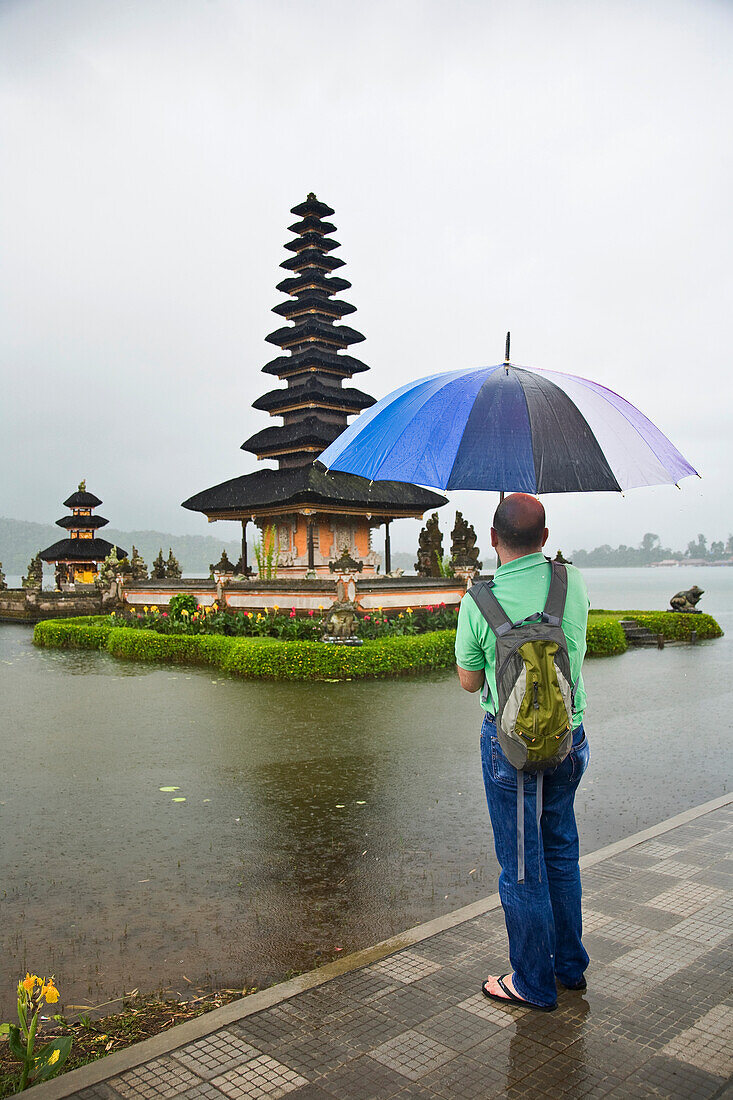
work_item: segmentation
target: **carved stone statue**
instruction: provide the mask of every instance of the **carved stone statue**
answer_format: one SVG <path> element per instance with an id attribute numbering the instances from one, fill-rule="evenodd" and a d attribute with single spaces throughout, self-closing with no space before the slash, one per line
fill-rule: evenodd
<path id="1" fill-rule="evenodd" d="M 572 561 L 570 559 L 566 559 L 559 548 L 554 559 L 554 560 L 560 563 L 565 565 L 572 564 Z"/>
<path id="2" fill-rule="evenodd" d="M 702 613 L 695 607 L 704 593 L 704 591 L 696 585 L 687 590 L 683 590 L 675 594 L 670 600 L 671 610 L 678 612 L 691 613 Z"/>
<path id="3" fill-rule="evenodd" d="M 344 605 L 344 606 L 332 608 L 327 621 L 327 628 L 330 632 L 330 637 L 341 639 L 347 639 L 355 636 L 354 626 L 357 620 L 356 612 L 354 606 Z"/>
<path id="4" fill-rule="evenodd" d="M 437 512 L 433 514 L 419 534 L 418 557 L 414 567 L 418 575 L 426 577 L 438 577 L 442 576 L 443 542 L 443 537 L 441 532 Z"/>
<path id="5" fill-rule="evenodd" d="M 0 562 L 0 590 L 6 590 L 8 586 L 7 585 L 6 578 L 2 568 L 2 562 Z"/>
<path id="6" fill-rule="evenodd" d="M 348 546 L 344 545 L 340 557 L 329 562 L 329 568 L 330 572 L 349 574 L 356 572 L 361 572 L 363 568 L 363 561 L 358 561 L 351 557 Z"/>
<path id="7" fill-rule="evenodd" d="M 457 510 L 454 528 L 451 535 L 451 565 L 454 570 L 460 569 L 461 571 L 470 570 L 474 572 L 479 572 L 483 563 L 478 560 L 479 551 L 476 545 L 477 538 L 474 527 L 464 519 L 461 512 Z"/>
<path id="8" fill-rule="evenodd" d="M 29 563 L 26 576 L 22 578 L 22 587 L 28 589 L 41 589 L 43 582 L 43 567 L 39 551 L 37 555 L 32 558 Z"/>

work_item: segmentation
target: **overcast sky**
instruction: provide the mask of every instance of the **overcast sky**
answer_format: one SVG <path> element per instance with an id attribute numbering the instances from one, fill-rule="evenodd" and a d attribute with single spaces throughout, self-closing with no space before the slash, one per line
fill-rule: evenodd
<path id="1" fill-rule="evenodd" d="M 0 7 L 0 400 L 2 404 L 0 514 L 47 523 L 64 513 L 60 503 L 84 476 L 114 526 L 236 536 L 236 529 L 179 508 L 187 495 L 258 466 L 239 444 L 270 420 L 250 403 L 274 383 L 259 370 L 276 352 L 263 338 L 282 323 L 273 313 L 291 208 L 312 190 L 333 207 L 356 315 L 348 320 L 368 337 L 354 352 L 373 368 L 355 383 L 377 397 L 422 374 L 500 362 L 508 328 L 516 362 L 591 376 L 641 407 L 703 475 L 674 487 L 590 496 L 546 497 L 553 549 L 638 541 L 647 530 L 678 547 L 701 531 L 720 539 L 733 532 L 731 233 L 733 74 L 733 4 L 709 0 L 384 2 L 240 0 L 4 0 Z M 482 550 L 496 497 L 454 493 L 452 500 L 476 525 Z M 392 529 L 395 549 L 416 547 L 416 525 L 403 521 Z"/>

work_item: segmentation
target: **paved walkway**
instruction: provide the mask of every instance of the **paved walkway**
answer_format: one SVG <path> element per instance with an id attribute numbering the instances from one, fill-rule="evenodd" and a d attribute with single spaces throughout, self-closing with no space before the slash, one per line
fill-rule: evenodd
<path id="1" fill-rule="evenodd" d="M 733 804 L 722 798 L 584 859 L 585 940 L 591 959 L 586 994 L 561 992 L 556 1013 L 540 1014 L 494 1004 L 481 996 L 480 985 L 487 972 L 506 971 L 506 938 L 502 914 L 495 897 L 410 932 L 395 940 L 227 1007 L 132 1049 L 32 1090 L 39 1099 L 72 1095 L 81 1100 L 185 1097 L 189 1100 L 275 1100 L 366 1100 L 372 1098 L 617 1097 L 718 1097 L 727 1091 L 733 1069 Z"/>

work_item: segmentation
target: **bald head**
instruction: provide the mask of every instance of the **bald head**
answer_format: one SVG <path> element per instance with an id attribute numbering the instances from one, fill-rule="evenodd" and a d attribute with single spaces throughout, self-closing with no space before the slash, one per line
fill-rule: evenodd
<path id="1" fill-rule="evenodd" d="M 525 493 L 514 493 L 507 496 L 500 503 L 494 515 L 492 531 L 492 544 L 510 552 L 510 557 L 517 557 L 540 551 L 546 541 L 548 532 L 545 526 L 545 509 L 537 498 Z M 502 561 L 506 560 L 508 555 L 502 554 Z"/>

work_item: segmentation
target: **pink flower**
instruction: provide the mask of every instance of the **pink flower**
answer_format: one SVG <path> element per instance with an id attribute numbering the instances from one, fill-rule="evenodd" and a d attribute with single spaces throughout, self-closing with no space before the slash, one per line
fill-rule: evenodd
<path id="1" fill-rule="evenodd" d="M 161 617 L 168 617 L 168 613 L 164 611 L 164 612 L 161 613 Z"/>
<path id="2" fill-rule="evenodd" d="M 296 616 L 296 612 L 295 608 L 292 608 L 290 614 L 289 618 L 295 618 Z"/>
<path id="3" fill-rule="evenodd" d="M 434 608 L 433 605 L 427 605 L 426 610 L 429 612 L 433 612 Z"/>
<path id="4" fill-rule="evenodd" d="M 369 621 L 371 620 L 371 616 L 367 615 L 364 616 L 364 621 Z"/>
<path id="5" fill-rule="evenodd" d="M 308 613 L 310 617 L 314 615 L 314 610 L 312 609 L 310 609 Z"/>

